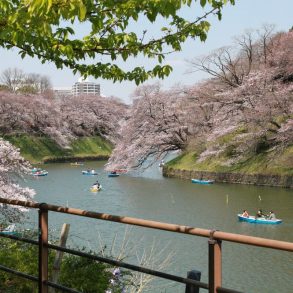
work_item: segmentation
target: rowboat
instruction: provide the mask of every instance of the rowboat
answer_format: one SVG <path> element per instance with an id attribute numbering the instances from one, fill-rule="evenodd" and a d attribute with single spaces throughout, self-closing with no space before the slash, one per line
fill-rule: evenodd
<path id="1" fill-rule="evenodd" d="M 42 171 L 37 171 L 31 174 L 34 176 L 47 176 L 48 175 L 48 171 L 44 170 L 40 170 Z"/>
<path id="2" fill-rule="evenodd" d="M 241 215 L 243 214 L 239 214 L 237 215 L 239 220 L 240 221 L 252 223 L 259 224 L 278 224 L 282 223 L 282 220 L 280 219 L 268 219 L 264 217 L 257 217 L 253 216 L 245 217 Z"/>
<path id="3" fill-rule="evenodd" d="M 39 168 L 33 167 L 35 168 L 32 168 L 31 172 L 33 173 L 43 171 L 41 170 L 43 169 Z"/>
<path id="4" fill-rule="evenodd" d="M 110 173 L 109 172 L 108 177 L 117 177 L 120 175 L 117 173 Z"/>
<path id="5" fill-rule="evenodd" d="M 214 180 L 207 180 L 195 179 L 191 179 L 192 183 L 201 184 L 213 184 L 214 182 Z"/>
<path id="6" fill-rule="evenodd" d="M 0 230 L 0 234 L 9 235 L 15 235 L 19 233 L 15 231 L 15 224 L 12 224 L 8 226 L 3 230 Z"/>
<path id="7" fill-rule="evenodd" d="M 98 187 L 100 188 L 96 187 L 91 187 L 90 190 L 92 192 L 97 192 L 101 190 L 102 188 L 102 186 Z"/>
<path id="8" fill-rule="evenodd" d="M 89 171 L 83 170 L 82 173 L 84 175 L 97 175 L 97 172 L 92 170 L 93 171 Z"/>

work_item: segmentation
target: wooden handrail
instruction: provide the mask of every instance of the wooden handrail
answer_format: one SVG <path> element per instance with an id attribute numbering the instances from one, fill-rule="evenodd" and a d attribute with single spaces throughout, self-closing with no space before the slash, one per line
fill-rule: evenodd
<path id="1" fill-rule="evenodd" d="M 167 223 L 130 217 L 124 216 L 120 216 L 84 210 L 73 208 L 65 207 L 43 203 L 32 202 L 0 198 L 0 203 L 5 204 L 17 205 L 20 206 L 46 210 L 51 211 L 68 214 L 76 215 L 89 218 L 93 218 L 108 221 L 139 226 L 161 230 L 192 235 L 237 243 L 268 248 L 293 252 L 293 243 L 265 238 L 250 236 L 213 230 L 204 229 L 188 226 Z"/>

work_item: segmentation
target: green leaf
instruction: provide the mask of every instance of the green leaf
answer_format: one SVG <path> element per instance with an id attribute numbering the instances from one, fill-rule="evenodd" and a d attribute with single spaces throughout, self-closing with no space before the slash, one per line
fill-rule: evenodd
<path id="1" fill-rule="evenodd" d="M 200 4 L 203 8 L 206 4 L 206 0 L 200 0 Z"/>
<path id="2" fill-rule="evenodd" d="M 86 16 L 87 10 L 86 6 L 81 2 L 79 8 L 79 15 L 78 17 L 80 21 L 83 21 L 84 20 Z"/>

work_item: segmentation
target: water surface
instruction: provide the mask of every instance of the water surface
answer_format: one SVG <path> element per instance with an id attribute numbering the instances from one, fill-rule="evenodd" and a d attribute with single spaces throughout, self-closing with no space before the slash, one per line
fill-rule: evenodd
<path id="1" fill-rule="evenodd" d="M 159 167 L 155 167 L 141 174 L 129 174 L 114 178 L 109 178 L 103 168 L 104 162 L 89 162 L 82 166 L 74 167 L 67 163 L 57 164 L 47 164 L 43 166 L 49 173 L 47 177 L 29 178 L 26 184 L 37 190 L 36 201 L 49 203 L 123 216 L 129 216 L 208 229 L 215 229 L 227 232 L 236 233 L 293 242 L 293 190 L 279 188 L 229 184 L 198 185 L 186 180 L 163 178 Z M 167 249 L 153 260 L 156 269 L 167 254 L 173 254 L 172 264 L 164 271 L 185 276 L 187 271 L 194 269 L 202 271 L 202 281 L 207 282 L 208 247 L 206 238 L 195 237 L 167 232 L 135 227 L 130 230 L 120 224 L 53 213 L 49 213 L 51 235 L 58 235 L 62 224 L 66 222 L 71 224 L 69 243 L 71 247 L 83 246 L 89 249 L 99 250 L 105 243 L 108 248 L 114 247 L 112 254 L 117 255 L 121 250 L 124 234 L 129 242 L 126 254 L 133 263 L 137 262 L 137 253 L 142 253 L 143 249 L 150 250 L 154 244 L 156 252 Z M 245 292 L 282 292 L 286 293 L 293 292 L 293 258 L 292 253 L 223 242 L 223 286 Z M 261 225 L 238 222 L 236 215 L 246 208 L 252 215 L 260 208 L 266 213 L 273 208 L 278 218 L 282 218 L 284 222 L 279 225 Z M 171 284 L 162 288 L 155 288 L 150 292 L 184 292 L 184 286 L 176 284 Z M 90 186 L 98 178 L 103 188 L 99 193 L 90 193 Z M 81 171 L 88 168 L 93 168 L 99 172 L 97 176 L 82 176 Z M 37 228 L 36 215 L 31 212 L 33 224 Z M 133 248 L 133 242 L 137 244 L 137 248 Z"/>

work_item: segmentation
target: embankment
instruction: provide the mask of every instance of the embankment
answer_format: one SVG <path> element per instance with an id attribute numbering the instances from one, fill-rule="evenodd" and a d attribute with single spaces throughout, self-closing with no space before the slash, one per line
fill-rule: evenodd
<path id="1" fill-rule="evenodd" d="M 281 175 L 255 174 L 249 175 L 251 174 L 231 173 L 227 172 L 223 173 L 217 172 L 197 171 L 191 170 L 182 170 L 171 167 L 165 165 L 163 168 L 163 176 L 168 177 L 174 177 L 189 180 L 193 178 L 202 178 L 206 179 L 215 180 L 215 182 L 224 183 L 249 184 L 253 185 L 272 186 L 278 187 L 293 188 L 293 176 L 289 175 Z"/>
<path id="2" fill-rule="evenodd" d="M 66 148 L 60 147 L 56 142 L 49 138 L 44 136 L 35 136 L 24 134 L 21 135 L 5 136 L 5 139 L 11 142 L 15 146 L 19 148 L 22 156 L 27 160 L 34 164 L 40 163 L 59 162 L 65 162 L 87 160 L 105 160 L 109 158 L 112 150 L 112 145 L 107 141 L 99 136 L 87 137 L 83 137 L 73 140 L 71 144 Z"/>

